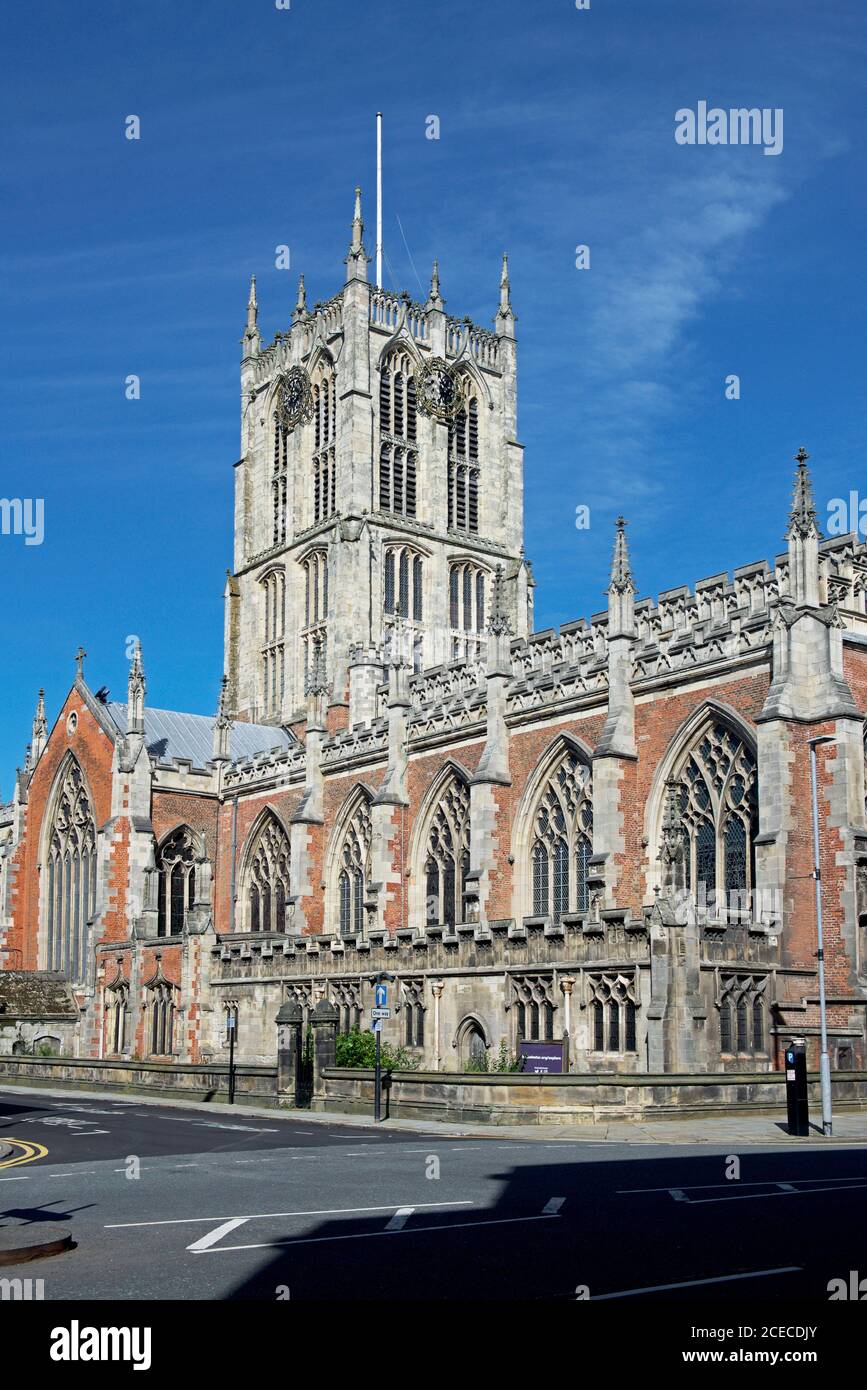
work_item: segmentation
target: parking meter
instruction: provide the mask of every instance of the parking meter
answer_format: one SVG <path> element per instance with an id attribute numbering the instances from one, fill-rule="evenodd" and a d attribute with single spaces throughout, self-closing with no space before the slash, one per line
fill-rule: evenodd
<path id="1" fill-rule="evenodd" d="M 786 1047 L 785 1064 L 788 1131 L 790 1135 L 805 1136 L 809 1135 L 809 1120 L 807 1079 L 806 1046 L 803 1039 L 792 1039 Z"/>

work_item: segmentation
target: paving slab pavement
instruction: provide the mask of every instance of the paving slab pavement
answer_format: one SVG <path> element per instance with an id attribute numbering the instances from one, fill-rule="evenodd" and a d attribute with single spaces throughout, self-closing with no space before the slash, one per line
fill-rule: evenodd
<path id="1" fill-rule="evenodd" d="M 867 1111 L 841 1111 L 835 1116 L 833 1137 L 826 1139 L 816 1123 L 807 1137 L 789 1136 L 784 1115 L 738 1116 L 704 1116 L 636 1121 L 600 1121 L 596 1123 L 521 1125 L 489 1124 L 433 1120 L 388 1119 L 381 1124 L 382 1130 L 451 1137 L 463 1137 L 554 1142 L 617 1143 L 730 1146 L 734 1144 L 747 1145 L 867 1144 Z M 335 1112 L 316 1112 L 169 1099 L 159 1095 L 119 1094 L 100 1089 L 92 1091 L 12 1085 L 4 1086 L 0 1077 L 0 1100 L 21 1096 L 76 1100 L 110 1100 L 116 1104 L 154 1105 L 206 1113 L 288 1120 L 295 1124 L 374 1128 L 373 1115 Z"/>

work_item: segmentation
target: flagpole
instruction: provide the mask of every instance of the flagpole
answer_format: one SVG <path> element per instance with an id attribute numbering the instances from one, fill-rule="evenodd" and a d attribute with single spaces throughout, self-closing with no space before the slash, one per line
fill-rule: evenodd
<path id="1" fill-rule="evenodd" d="M 382 288 L 382 112 L 376 114 L 377 150 L 377 201 L 376 224 L 376 284 L 378 288 Z"/>

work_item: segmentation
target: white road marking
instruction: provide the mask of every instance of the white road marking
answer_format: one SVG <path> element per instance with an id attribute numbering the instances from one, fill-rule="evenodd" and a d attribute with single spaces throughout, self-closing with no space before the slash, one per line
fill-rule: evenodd
<path id="1" fill-rule="evenodd" d="M 591 1301 L 603 1301 L 633 1296 L 648 1293 L 702 1285 L 721 1283 L 788 1273 L 801 1272 L 802 1267 L 791 1266 L 772 1269 L 768 1269 L 739 1274 L 702 1279 L 683 1281 L 655 1286 L 625 1290 L 601 1295 L 591 1296 Z"/>
<path id="2" fill-rule="evenodd" d="M 690 1202 L 691 1199 L 687 1198 L 684 1191 L 682 1189 L 674 1188 L 668 1189 L 669 1193 L 673 1200 L 681 1202 Z"/>
<path id="3" fill-rule="evenodd" d="M 790 1192 L 795 1192 L 799 1190 L 791 1184 L 786 1182 L 781 1182 L 776 1185 L 782 1190 Z"/>
<path id="4" fill-rule="evenodd" d="M 761 1193 L 747 1193 L 743 1194 L 733 1193 L 730 1196 L 706 1199 L 690 1199 L 690 1205 L 715 1204 L 738 1200 L 751 1200 L 767 1198 L 767 1199 L 790 1195 L 812 1195 L 831 1192 L 838 1192 L 842 1189 L 831 1187 L 819 1188 L 793 1189 L 789 1190 Z M 857 1183 L 843 1190 L 847 1192 L 867 1188 L 867 1183 Z"/>
<path id="5" fill-rule="evenodd" d="M 544 1207 L 542 1213 L 544 1215 L 557 1215 L 565 1202 L 565 1198 L 559 1198 L 551 1198 Z"/>
<path id="6" fill-rule="evenodd" d="M 682 1185 L 678 1190 L 684 1191 L 724 1189 L 729 1190 L 733 1187 L 741 1188 L 747 1187 L 780 1185 L 780 1180 L 766 1179 L 747 1182 L 729 1180 L 722 1183 L 710 1183 L 687 1185 Z M 792 1179 L 791 1183 L 824 1182 L 828 1183 L 839 1182 L 847 1182 L 854 1183 L 860 1181 L 860 1175 L 832 1178 L 810 1178 Z M 622 1195 L 669 1192 L 673 1189 L 667 1187 L 662 1187 L 635 1189 L 617 1189 L 617 1195 Z"/>
<path id="7" fill-rule="evenodd" d="M 186 1248 L 189 1252 L 199 1253 L 205 1251 L 215 1244 L 222 1237 L 246 1223 L 246 1218 L 235 1218 L 226 1221 Z"/>
<path id="8" fill-rule="evenodd" d="M 29 1180 L 29 1176 L 23 1175 L 19 1176 L 0 1178 L 0 1181 L 6 1182 L 11 1181 L 24 1181 Z"/>
<path id="9" fill-rule="evenodd" d="M 258 1213 L 250 1214 L 237 1218 L 229 1218 L 217 1216 L 165 1219 L 152 1221 L 106 1224 L 103 1229 L 116 1229 L 217 1222 L 236 1219 L 240 1221 L 339 1214 L 353 1214 L 383 1211 L 394 1211 L 400 1207 L 396 1202 L 366 1207 L 306 1210 Z M 474 1205 L 471 1200 L 450 1201 L 416 1204 L 419 1208 L 429 1208 L 460 1207 Z"/>
<path id="10" fill-rule="evenodd" d="M 70 1137 L 93 1137 L 97 1135 L 107 1134 L 111 1131 L 99 1129 L 100 1130 L 80 1131 L 73 1131 Z"/>
<path id="11" fill-rule="evenodd" d="M 215 1247 L 201 1253 L 226 1253 L 249 1250 L 283 1248 L 311 1244 L 374 1238 L 397 1234 L 415 1236 L 424 1233 L 437 1233 L 448 1230 L 465 1230 L 473 1228 L 483 1228 L 508 1224 L 517 1224 L 558 1219 L 552 1216 L 539 1215 L 523 1217 L 450 1223 L 442 1225 L 425 1227 L 407 1227 L 399 1231 L 374 1231 L 330 1236 L 294 1238 L 282 1241 L 275 1241 L 253 1244 Z"/>
<path id="12" fill-rule="evenodd" d="M 387 1224 L 385 1230 L 391 1232 L 399 1232 L 405 1225 L 407 1220 L 414 1213 L 415 1207 L 403 1207 L 398 1209 Z"/>

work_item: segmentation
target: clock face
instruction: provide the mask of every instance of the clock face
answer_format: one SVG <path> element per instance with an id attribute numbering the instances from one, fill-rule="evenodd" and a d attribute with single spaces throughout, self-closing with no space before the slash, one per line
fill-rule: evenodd
<path id="1" fill-rule="evenodd" d="M 444 422 L 452 418 L 459 412 L 462 402 L 462 393 L 459 380 L 456 375 L 441 358 L 432 358 L 423 368 L 419 384 L 419 408 L 424 412 Z"/>
<path id="2" fill-rule="evenodd" d="M 312 418 L 313 410 L 312 395 L 309 376 L 301 366 L 294 366 L 280 378 L 277 389 L 277 410 L 280 422 L 285 427 L 289 427 Z"/>

